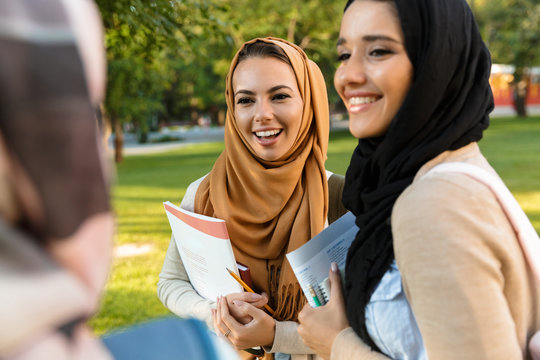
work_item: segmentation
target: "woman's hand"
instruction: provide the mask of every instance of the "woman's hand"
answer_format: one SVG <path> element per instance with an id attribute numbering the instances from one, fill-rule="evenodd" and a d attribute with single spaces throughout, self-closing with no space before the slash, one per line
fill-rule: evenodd
<path id="1" fill-rule="evenodd" d="M 329 274 L 331 298 L 327 304 L 321 307 L 313 308 L 307 303 L 299 314 L 299 324 L 298 331 L 304 342 L 307 345 L 319 355 L 325 359 L 330 359 L 331 349 L 336 336 L 344 329 L 350 326 L 346 316 L 344 300 L 343 298 L 340 273 L 336 263 L 332 263 Z"/>
<path id="2" fill-rule="evenodd" d="M 236 300 L 231 304 L 229 304 L 226 297 L 219 297 L 217 303 L 217 307 L 212 312 L 216 332 L 223 334 L 232 344 L 236 349 L 241 350 L 259 346 L 272 346 L 275 333 L 275 322 L 273 318 L 262 310 L 249 303 L 240 300 Z M 251 321 L 245 324 L 239 323 L 231 314 L 232 310 L 242 318 L 251 318 Z"/>
<path id="3" fill-rule="evenodd" d="M 250 304 L 255 307 L 260 309 L 267 303 L 268 299 L 267 295 L 264 293 L 261 295 L 255 293 L 247 292 L 243 292 L 241 293 L 233 293 L 226 295 L 227 304 L 232 304 L 236 301 L 241 301 Z M 245 312 L 239 310 L 239 308 L 235 306 L 230 306 L 229 309 L 230 314 L 239 322 L 244 325 L 252 321 L 253 318 L 250 316 L 245 314 Z"/>

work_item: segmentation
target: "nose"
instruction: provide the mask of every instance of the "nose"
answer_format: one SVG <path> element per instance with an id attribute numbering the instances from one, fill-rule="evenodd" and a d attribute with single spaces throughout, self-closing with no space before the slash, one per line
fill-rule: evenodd
<path id="1" fill-rule="evenodd" d="M 334 78 L 334 81 L 336 88 L 347 86 L 361 85 L 367 82 L 366 66 L 361 58 L 355 57 L 351 57 L 345 62 L 340 65 L 336 71 Z"/>
<path id="2" fill-rule="evenodd" d="M 269 101 L 265 100 L 261 100 L 256 103 L 256 105 L 254 117 L 254 121 L 257 122 L 262 122 L 267 121 L 272 119 L 273 115 L 272 107 Z"/>

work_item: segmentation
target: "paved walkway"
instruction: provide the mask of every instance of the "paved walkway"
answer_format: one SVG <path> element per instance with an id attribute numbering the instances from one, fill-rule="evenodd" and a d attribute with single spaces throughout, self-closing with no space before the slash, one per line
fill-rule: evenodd
<path id="1" fill-rule="evenodd" d="M 128 156 L 133 155 L 159 153 L 180 148 L 193 143 L 214 142 L 223 141 L 224 128 L 220 127 L 215 127 L 204 129 L 195 126 L 187 130 L 181 130 L 162 133 L 151 133 L 149 136 L 150 139 L 155 139 L 167 135 L 175 136 L 183 140 L 161 143 L 153 143 L 139 144 L 134 134 L 125 134 L 124 155 Z M 490 116 L 494 118 L 502 116 L 511 116 L 516 113 L 510 105 L 503 107 L 497 107 Z M 348 128 L 348 120 L 342 121 L 333 121 L 331 129 L 339 129 Z M 528 106 L 529 115 L 540 115 L 540 106 Z M 110 149 L 113 149 L 112 136 L 109 142 Z"/>

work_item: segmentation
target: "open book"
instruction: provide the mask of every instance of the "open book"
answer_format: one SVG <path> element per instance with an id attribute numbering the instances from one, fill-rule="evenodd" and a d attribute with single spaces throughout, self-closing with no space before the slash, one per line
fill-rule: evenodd
<path id="1" fill-rule="evenodd" d="M 191 283 L 196 291 L 203 297 L 215 301 L 218 296 L 238 292 L 243 292 L 242 286 L 227 272 L 227 268 L 238 274 L 238 269 L 224 220 L 219 219 L 191 212 L 176 206 L 169 202 L 164 202 L 165 209 L 179 253 Z"/>
<path id="2" fill-rule="evenodd" d="M 340 268 L 341 276 L 344 277 L 344 269 L 348 250 L 358 231 L 358 228 L 355 223 L 355 217 L 352 213 L 348 212 L 301 247 L 287 254 L 287 258 L 310 305 L 314 307 L 325 304 L 329 299 L 330 295 L 328 273 L 332 262 L 336 262 Z"/>

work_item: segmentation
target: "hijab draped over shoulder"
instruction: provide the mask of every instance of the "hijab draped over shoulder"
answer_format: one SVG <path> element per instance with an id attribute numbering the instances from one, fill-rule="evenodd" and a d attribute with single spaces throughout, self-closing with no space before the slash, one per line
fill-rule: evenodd
<path id="1" fill-rule="evenodd" d="M 274 161 L 266 161 L 258 157 L 239 130 L 234 112 L 233 74 L 238 63 L 238 52 L 233 60 L 226 81 L 226 99 L 228 108 L 225 129 L 225 149 L 219 157 L 211 171 L 201 184 L 196 194 L 195 212 L 220 218 L 225 220 L 237 262 L 249 266 L 256 291 L 263 291 L 269 294 L 269 304 L 276 309 L 274 317 L 279 320 L 295 320 L 305 300 L 290 266 L 285 258 L 285 254 L 301 246 L 324 228 L 328 210 L 328 189 L 324 163 L 326 159 L 329 131 L 329 114 L 326 90 L 324 79 L 317 65 L 308 59 L 304 52 L 294 44 L 275 38 L 265 38 L 248 41 L 239 52 L 248 44 L 259 40 L 279 46 L 290 60 L 304 104 L 300 129 L 293 145 L 281 158 Z"/>
<path id="2" fill-rule="evenodd" d="M 490 54 L 482 40 L 472 13 L 465 0 L 395 0 L 404 36 L 406 50 L 414 69 L 413 79 L 409 92 L 385 135 L 379 138 L 361 139 L 353 154 L 347 171 L 343 200 L 346 207 L 357 216 L 356 222 L 360 229 L 348 253 L 346 268 L 346 282 L 345 286 L 347 315 L 354 329 L 367 343 L 376 348 L 367 332 L 365 324 L 365 308 L 376 286 L 394 259 L 392 232 L 390 218 L 393 205 L 398 197 L 412 181 L 421 166 L 444 151 L 454 150 L 481 139 L 483 132 L 489 124 L 489 114 L 493 107 L 493 99 L 488 80 L 491 66 Z"/>

